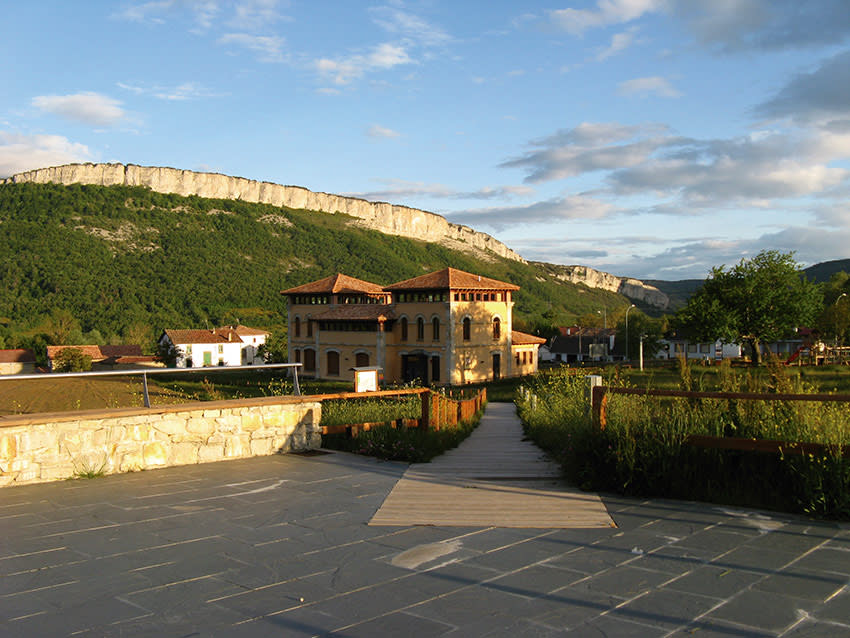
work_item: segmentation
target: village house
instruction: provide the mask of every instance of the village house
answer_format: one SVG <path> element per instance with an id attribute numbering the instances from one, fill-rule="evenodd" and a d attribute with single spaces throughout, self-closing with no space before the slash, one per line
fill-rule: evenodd
<path id="1" fill-rule="evenodd" d="M 182 367 L 227 366 L 254 365 L 265 363 L 260 349 L 266 342 L 269 332 L 240 325 L 229 325 L 211 330 L 207 329 L 174 330 L 168 329 L 163 332 L 158 341 L 161 347 L 176 348 L 175 366 Z"/>
<path id="2" fill-rule="evenodd" d="M 31 374 L 36 372 L 36 361 L 34 353 L 28 349 L 2 349 L 0 352 L 0 375 L 25 374 Z"/>
<path id="3" fill-rule="evenodd" d="M 382 368 L 385 381 L 453 385 L 534 373 L 538 366 L 537 349 L 546 340 L 512 330 L 512 296 L 519 286 L 450 268 L 384 286 L 339 274 L 282 291 L 288 298 L 288 349 L 290 363 L 303 363 L 303 373 L 318 378 L 353 378 L 352 368 L 374 366 Z"/>

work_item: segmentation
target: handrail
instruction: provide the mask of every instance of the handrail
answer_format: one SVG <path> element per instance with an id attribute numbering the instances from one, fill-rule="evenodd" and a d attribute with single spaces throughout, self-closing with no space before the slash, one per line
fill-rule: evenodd
<path id="1" fill-rule="evenodd" d="M 141 370 L 137 369 L 84 372 L 62 372 L 20 375 L 0 375 L 0 381 L 9 380 L 32 380 L 43 379 L 92 377 L 97 376 L 142 376 L 144 395 L 144 407 L 151 408 L 147 380 L 147 374 L 173 374 L 218 372 L 242 370 L 261 370 L 287 368 L 291 368 L 293 373 L 293 393 L 296 397 L 301 395 L 298 377 L 298 368 L 303 367 L 303 363 L 286 363 L 284 364 L 268 364 L 237 366 L 212 366 L 185 368 L 154 368 Z"/>

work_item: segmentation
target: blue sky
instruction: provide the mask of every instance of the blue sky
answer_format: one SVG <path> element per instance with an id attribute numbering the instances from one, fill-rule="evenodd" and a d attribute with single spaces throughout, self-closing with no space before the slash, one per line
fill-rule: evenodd
<path id="1" fill-rule="evenodd" d="M 613 0 L 533 2 L 420 0 L 378 2 L 273 0 L 30 1 L 5 5 L 0 30 L 4 90 L 0 94 L 0 177 L 38 167 L 74 162 L 117 162 L 211 171 L 423 208 L 492 234 L 529 259 L 590 266 L 624 276 L 666 279 L 704 277 L 713 265 L 734 263 L 765 248 L 792 251 L 803 265 L 850 257 L 850 13 L 846 0 Z"/>

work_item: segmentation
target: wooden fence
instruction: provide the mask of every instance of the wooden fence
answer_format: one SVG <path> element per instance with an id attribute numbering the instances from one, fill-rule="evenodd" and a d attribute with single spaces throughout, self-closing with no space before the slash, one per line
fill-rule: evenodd
<path id="1" fill-rule="evenodd" d="M 421 397 L 421 411 L 419 419 L 398 419 L 392 423 L 394 427 L 409 427 L 438 430 L 447 427 L 455 427 L 460 423 L 471 419 L 487 402 L 486 388 L 480 389 L 474 396 L 464 399 L 456 399 L 428 389 L 417 388 L 415 389 L 392 390 L 364 393 L 345 393 L 318 395 L 311 397 L 321 401 L 328 400 L 366 400 L 376 398 L 390 398 L 417 395 Z M 327 426 L 322 427 L 322 434 L 344 433 L 354 436 L 361 431 L 367 431 L 374 427 L 385 426 L 386 422 L 364 423 Z"/>
<path id="2" fill-rule="evenodd" d="M 611 394 L 648 396 L 693 399 L 743 400 L 824 402 L 850 402 L 850 394 L 812 394 L 766 393 L 700 392 L 670 390 L 657 390 L 634 388 L 624 388 L 596 385 L 591 388 L 591 407 L 594 423 L 598 427 L 604 430 L 607 424 L 607 397 Z M 828 446 L 822 444 L 805 442 L 795 442 L 737 437 L 718 437 L 702 435 L 689 435 L 685 442 L 695 447 L 759 452 L 793 454 L 821 454 L 828 450 Z M 850 446 L 842 446 L 841 452 L 844 457 L 850 457 Z"/>

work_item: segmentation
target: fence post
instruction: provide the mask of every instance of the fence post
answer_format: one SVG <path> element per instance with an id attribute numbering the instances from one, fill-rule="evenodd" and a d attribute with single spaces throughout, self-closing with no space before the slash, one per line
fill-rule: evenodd
<path id="1" fill-rule="evenodd" d="M 421 403 L 421 414 L 419 426 L 422 429 L 427 431 L 430 427 L 430 413 L 431 401 L 430 390 L 425 390 L 420 395 L 422 400 Z"/>
<path id="2" fill-rule="evenodd" d="M 605 390 L 602 384 L 602 375 L 588 375 L 584 377 L 588 383 L 588 396 L 594 425 L 603 430 L 605 426 L 605 416 L 604 412 Z"/>

